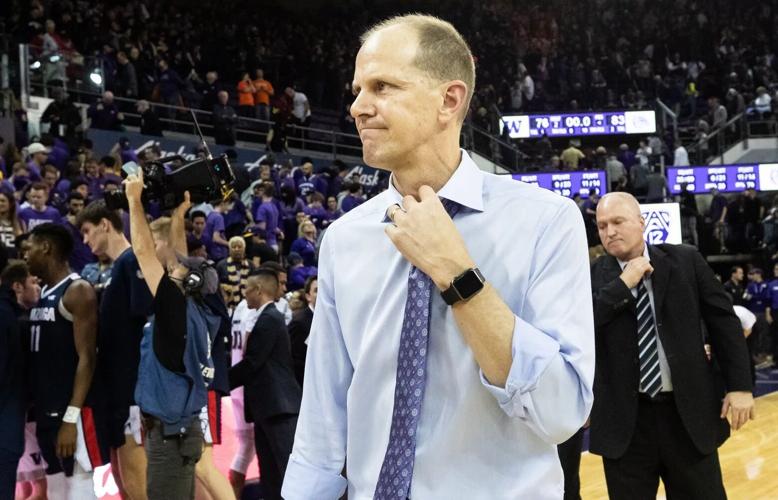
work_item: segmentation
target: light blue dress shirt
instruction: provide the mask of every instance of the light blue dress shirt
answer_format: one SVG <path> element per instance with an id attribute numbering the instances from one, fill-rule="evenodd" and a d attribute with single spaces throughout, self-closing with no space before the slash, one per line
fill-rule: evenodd
<path id="1" fill-rule="evenodd" d="M 555 445 L 567 439 L 581 427 L 590 413 L 595 360 L 590 275 L 585 231 L 580 212 L 572 200 L 510 178 L 481 172 L 463 150 L 461 164 L 437 195 L 464 205 L 454 220 L 474 261 L 516 316 L 512 344 L 513 361 L 505 388 L 492 386 L 484 377 L 457 326 L 451 309 L 436 292 L 432 302 L 426 388 L 417 434 L 417 444 L 410 498 L 415 500 L 444 499 L 562 499 L 563 477 Z M 282 493 L 286 500 L 335 500 L 348 488 L 350 500 L 372 499 L 389 438 L 399 344 L 410 266 L 384 233 L 386 208 L 403 198 L 393 186 L 334 221 L 324 237 L 320 253 L 318 295 L 308 348 L 302 407 Z M 345 463 L 348 480 L 341 475 Z"/>

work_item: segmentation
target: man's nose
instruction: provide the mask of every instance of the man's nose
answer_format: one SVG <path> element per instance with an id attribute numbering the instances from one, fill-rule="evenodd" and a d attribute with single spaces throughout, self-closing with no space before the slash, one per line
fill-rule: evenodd
<path id="1" fill-rule="evenodd" d="M 351 105 L 350 111 L 351 115 L 355 120 L 362 116 L 369 116 L 373 114 L 373 106 L 370 98 L 367 92 L 360 91 Z"/>

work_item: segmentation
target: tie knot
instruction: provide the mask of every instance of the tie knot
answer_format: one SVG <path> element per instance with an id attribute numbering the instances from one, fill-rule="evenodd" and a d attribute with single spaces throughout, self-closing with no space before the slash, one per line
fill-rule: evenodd
<path id="1" fill-rule="evenodd" d="M 461 207 L 461 205 L 454 201 L 443 198 L 440 199 L 444 207 L 451 218 L 453 218 L 458 211 Z"/>

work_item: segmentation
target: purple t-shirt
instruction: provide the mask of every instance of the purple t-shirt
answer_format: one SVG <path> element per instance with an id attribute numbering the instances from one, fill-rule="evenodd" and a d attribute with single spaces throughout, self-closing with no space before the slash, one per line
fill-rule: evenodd
<path id="1" fill-rule="evenodd" d="M 364 198 L 359 197 L 349 194 L 344 197 L 341 207 L 343 212 L 344 213 L 348 212 L 354 208 L 360 205 L 365 201 Z"/>
<path id="2" fill-rule="evenodd" d="M 316 208 L 309 206 L 304 209 L 304 211 L 311 219 L 317 228 L 322 229 L 325 221 L 329 220 L 329 215 L 327 211 L 324 207 L 320 207 Z"/>
<path id="3" fill-rule="evenodd" d="M 41 172 L 40 168 L 37 163 L 31 160 L 26 164 L 30 174 L 30 179 L 35 182 L 41 180 Z"/>
<path id="4" fill-rule="evenodd" d="M 45 206 L 43 211 L 39 212 L 31 206 L 21 210 L 19 213 L 19 217 L 25 225 L 28 232 L 38 225 L 49 222 L 56 223 L 62 223 L 62 218 L 60 212 L 52 207 Z"/>
<path id="5" fill-rule="evenodd" d="M 271 202 L 264 202 L 259 205 L 255 214 L 254 213 L 255 222 L 265 222 L 265 227 L 268 245 L 273 246 L 277 245 L 277 240 L 276 229 L 278 228 L 279 218 L 279 213 L 277 207 Z"/>
<path id="6" fill-rule="evenodd" d="M 229 252 L 227 247 L 216 243 L 212 240 L 215 233 L 219 233 L 223 239 L 225 237 L 224 230 L 225 230 L 224 219 L 222 214 L 214 210 L 209 213 L 207 217 L 203 237 L 209 257 L 216 262 L 226 258 Z"/>

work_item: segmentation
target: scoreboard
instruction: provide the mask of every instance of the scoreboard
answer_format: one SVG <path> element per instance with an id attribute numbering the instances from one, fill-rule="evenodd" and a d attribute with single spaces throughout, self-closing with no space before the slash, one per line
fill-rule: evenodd
<path id="1" fill-rule="evenodd" d="M 697 194 L 706 193 L 715 188 L 722 192 L 741 192 L 747 189 L 754 189 L 758 191 L 769 191 L 778 190 L 778 164 L 738 164 L 736 165 L 720 165 L 677 167 L 667 167 L 667 174 L 668 190 L 673 194 L 678 194 L 682 191 L 681 184 L 687 184 L 690 191 Z"/>
<path id="2" fill-rule="evenodd" d="M 569 137 L 604 135 L 649 134 L 656 133 L 656 118 L 654 110 L 638 111 L 591 112 L 570 114 L 534 114 L 503 116 L 500 122 L 500 134 L 507 126 L 510 138 Z"/>
<path id="3" fill-rule="evenodd" d="M 606 171 L 595 170 L 593 171 L 551 172 L 544 172 L 512 174 L 512 178 L 519 181 L 535 185 L 555 192 L 566 197 L 571 197 L 576 193 L 580 194 L 581 198 L 588 198 L 590 189 L 595 189 L 600 196 L 607 192 L 607 188 Z"/>

